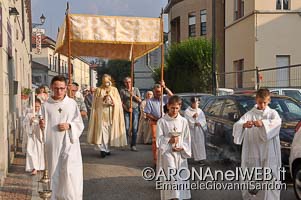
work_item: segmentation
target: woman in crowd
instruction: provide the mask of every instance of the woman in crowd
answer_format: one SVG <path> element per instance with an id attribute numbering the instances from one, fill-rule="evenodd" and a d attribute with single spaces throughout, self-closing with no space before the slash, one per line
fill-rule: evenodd
<path id="1" fill-rule="evenodd" d="M 146 105 L 147 100 L 153 97 L 153 92 L 151 91 L 147 91 L 145 95 L 145 99 L 141 102 L 140 107 L 140 115 L 138 131 L 137 141 L 138 143 L 151 144 L 152 140 L 152 136 L 151 129 L 149 123 L 149 119 L 147 118 L 145 112 L 144 114 L 144 109 Z"/>

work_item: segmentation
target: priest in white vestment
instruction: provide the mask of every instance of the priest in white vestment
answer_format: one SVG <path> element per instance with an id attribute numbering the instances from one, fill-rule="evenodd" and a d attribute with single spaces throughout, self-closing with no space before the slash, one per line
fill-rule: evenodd
<path id="1" fill-rule="evenodd" d="M 168 113 L 162 118 L 158 120 L 157 125 L 157 129 L 156 142 L 158 150 L 157 171 L 159 171 L 163 169 L 166 174 L 170 168 L 177 170 L 185 168 L 188 170 L 188 166 L 187 159 L 191 157 L 191 141 L 189 128 L 187 120 L 179 114 L 179 112 L 181 105 L 181 98 L 176 95 L 169 98 L 168 105 Z M 173 190 L 175 189 L 161 190 L 161 200 L 174 199 L 190 199 L 191 195 L 190 190 L 181 189 Z M 162 177 L 159 178 L 163 183 L 171 186 L 175 184 L 181 187 L 185 185 L 189 187 L 189 180 L 185 181 L 183 179 L 185 177 L 187 177 L 187 171 L 182 170 L 182 179 L 178 177 L 176 179 L 166 180 Z"/>
<path id="2" fill-rule="evenodd" d="M 46 152 L 49 172 L 51 180 L 51 185 L 52 193 L 51 200 L 81 200 L 83 192 L 83 177 L 82 160 L 79 137 L 82 133 L 84 126 L 78 106 L 74 99 L 69 98 L 66 94 L 66 79 L 62 76 L 55 76 L 52 80 L 51 87 L 53 94 L 43 106 L 42 111 L 43 120 L 40 121 L 40 126 L 45 129 L 46 139 Z"/>
<path id="3" fill-rule="evenodd" d="M 42 104 L 40 99 L 35 99 L 35 112 L 28 112 L 23 122 L 24 126 L 23 128 L 24 132 L 27 136 L 26 158 L 26 165 L 25 170 L 32 173 L 32 175 L 36 175 L 37 171 L 44 170 L 45 166 L 44 155 L 44 143 L 41 129 L 40 129 L 38 116 L 42 115 L 40 114 L 41 109 L 41 104 Z"/>
<path id="4" fill-rule="evenodd" d="M 207 125 L 205 115 L 203 111 L 199 108 L 199 99 L 195 97 L 193 97 L 189 100 L 191 100 L 191 106 L 188 107 L 185 111 L 185 117 L 188 121 L 191 136 L 191 140 L 192 156 L 193 157 L 195 161 L 199 161 L 201 164 L 205 164 L 202 162 L 206 159 L 205 138 L 205 132 L 207 129 Z"/>
<path id="5" fill-rule="evenodd" d="M 90 117 L 89 126 L 87 137 L 87 141 L 88 143 L 97 145 L 97 150 L 100 149 L 100 156 L 103 158 L 112 154 L 110 152 L 110 147 L 125 147 L 127 144 L 126 132 L 122 104 L 120 96 L 117 88 L 113 86 L 111 76 L 105 73 L 102 78 L 102 85 L 97 88 L 93 101 Z"/>
<path id="6" fill-rule="evenodd" d="M 242 116 L 240 120 L 234 124 L 233 130 L 234 144 L 242 144 L 241 166 L 243 170 L 247 169 L 251 170 L 251 168 L 256 167 L 264 168 L 262 167 L 270 168 L 274 179 L 270 181 L 276 184 L 280 184 L 280 175 L 279 171 L 281 166 L 281 153 L 279 135 L 281 124 L 281 119 L 276 111 L 268 107 L 268 103 L 270 103 L 270 92 L 266 89 L 261 89 L 257 92 L 256 99 L 256 106 Z M 280 199 L 280 190 L 242 190 L 243 200 L 275 200 Z M 252 180 L 241 180 L 244 182 Z"/>

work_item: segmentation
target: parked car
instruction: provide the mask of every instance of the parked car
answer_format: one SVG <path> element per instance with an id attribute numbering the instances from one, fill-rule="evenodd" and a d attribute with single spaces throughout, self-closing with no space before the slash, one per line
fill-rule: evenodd
<path id="1" fill-rule="evenodd" d="M 216 94 L 217 96 L 230 95 L 234 94 L 234 90 L 233 89 L 225 88 L 217 88 L 216 90 Z"/>
<path id="2" fill-rule="evenodd" d="M 208 127 L 207 142 L 213 147 L 222 151 L 220 152 L 226 156 L 236 160 L 240 160 L 240 146 L 233 143 L 233 135 L 232 137 L 233 124 L 243 115 L 255 106 L 255 96 L 245 94 L 243 95 L 233 95 L 213 97 L 209 98 L 206 104 L 203 108 L 204 114 L 205 112 Z M 289 160 L 288 161 L 292 141 L 293 139 L 295 126 L 301 119 L 301 105 L 293 99 L 285 96 L 272 96 L 271 102 L 269 106 L 277 111 L 282 119 L 282 124 L 280 132 L 280 138 L 282 157 L 282 162 L 284 166 L 288 166 Z"/>
<path id="3" fill-rule="evenodd" d="M 269 89 L 271 92 L 275 94 L 288 96 L 295 99 L 300 102 L 301 102 L 301 89 L 295 88 L 273 88 Z"/>
<path id="4" fill-rule="evenodd" d="M 290 171 L 293 179 L 294 189 L 297 199 L 301 200 L 301 120 L 296 127 L 295 135 L 293 141 L 291 149 L 290 157 L 289 162 L 290 160 Z"/>
<path id="5" fill-rule="evenodd" d="M 200 104 L 199 106 L 201 109 L 209 97 L 213 96 L 212 94 L 204 93 L 176 93 L 178 94 L 174 94 L 180 96 L 182 99 L 182 104 L 181 111 L 184 112 L 191 104 L 190 100 L 192 96 L 193 97 L 198 97 L 200 100 Z"/>

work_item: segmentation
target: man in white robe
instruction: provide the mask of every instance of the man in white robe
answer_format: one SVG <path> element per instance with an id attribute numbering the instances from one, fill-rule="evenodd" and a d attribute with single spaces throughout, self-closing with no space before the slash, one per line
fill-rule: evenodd
<path id="1" fill-rule="evenodd" d="M 199 101 L 196 97 L 192 97 L 191 100 L 191 106 L 186 109 L 185 112 L 185 117 L 188 121 L 191 137 L 192 156 L 194 160 L 200 162 L 200 164 L 204 164 L 204 162 L 202 162 L 206 159 L 205 138 L 205 131 L 207 127 L 206 120 L 204 113 L 198 106 L 199 106 Z"/>
<path id="2" fill-rule="evenodd" d="M 81 200 L 83 191 L 83 178 L 82 159 L 79 138 L 83 131 L 84 127 L 80 112 L 78 108 L 77 103 L 66 95 L 66 79 L 61 76 L 56 76 L 52 79 L 51 88 L 54 94 L 53 96 L 49 98 L 47 102 L 45 102 L 42 108 L 42 112 L 43 120 L 40 121 L 41 128 L 44 128 L 46 136 L 46 152 L 49 172 L 51 180 L 51 184 L 52 194 L 51 199 L 56 200 Z"/>
<path id="3" fill-rule="evenodd" d="M 44 155 L 44 145 L 42 133 L 41 129 L 40 129 L 38 116 L 40 115 L 41 103 L 40 99 L 36 99 L 35 102 L 35 112 L 28 112 L 23 122 L 24 126 L 23 129 L 27 136 L 26 158 L 26 165 L 25 170 L 32 173 L 32 175 L 34 175 L 40 170 L 44 170 L 45 166 Z"/>
<path id="4" fill-rule="evenodd" d="M 169 169 L 175 169 L 177 170 L 185 168 L 188 170 L 188 166 L 187 159 L 191 157 L 191 142 L 190 133 L 187 120 L 179 114 L 179 112 L 181 105 L 181 99 L 177 96 L 171 96 L 168 102 L 168 113 L 162 118 L 158 120 L 157 125 L 157 129 L 156 142 L 158 150 L 158 154 L 157 167 L 158 171 L 163 169 L 166 174 Z M 190 199 L 191 195 L 190 190 L 161 190 L 161 200 L 174 199 Z M 183 170 L 182 171 L 181 175 L 182 179 L 178 177 L 176 179 L 166 180 L 162 177 L 160 177 L 160 181 L 164 184 L 169 184 L 171 185 L 176 184 L 180 186 L 186 185 L 189 186 L 189 180 L 185 181 L 182 178 L 187 177 L 187 171 Z"/>
<path id="5" fill-rule="evenodd" d="M 279 172 L 281 165 L 281 155 L 279 135 L 281 124 L 281 119 L 276 111 L 268 107 L 268 103 L 270 102 L 270 92 L 266 89 L 261 89 L 257 92 L 256 99 L 256 103 L 255 107 L 242 116 L 240 120 L 234 124 L 233 130 L 234 144 L 243 144 L 242 148 L 241 165 L 243 170 L 247 169 L 251 170 L 252 167 L 271 168 L 273 176 L 276 180 L 272 180 L 272 182 L 279 184 L 280 176 Z M 280 190 L 264 190 L 254 191 L 242 190 L 243 200 L 275 200 L 280 199 Z M 244 181 L 252 181 L 250 180 L 241 180 Z"/>

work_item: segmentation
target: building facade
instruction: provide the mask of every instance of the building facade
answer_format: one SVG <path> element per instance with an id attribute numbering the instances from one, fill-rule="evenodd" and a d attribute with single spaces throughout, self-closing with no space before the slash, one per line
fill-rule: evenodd
<path id="1" fill-rule="evenodd" d="M 0 109 L 2 114 L 0 116 L 0 183 L 6 175 L 8 168 L 14 157 L 14 153 L 21 139 L 20 125 L 24 108 L 26 108 L 28 101 L 21 100 L 21 92 L 22 88 L 31 88 L 31 25 L 31 7 L 30 0 L 12 0 L 8 1 L 0 1 L 0 83 L 3 85 L 0 88 Z"/>
<path id="2" fill-rule="evenodd" d="M 161 64 L 161 48 L 158 48 L 153 51 L 149 53 L 137 60 L 135 64 L 134 70 L 135 76 L 134 74 L 135 82 L 135 87 L 137 87 L 142 91 L 151 90 L 155 83 L 155 82 L 152 76 L 153 73 L 156 68 L 160 68 Z"/>
<path id="3" fill-rule="evenodd" d="M 64 55 L 53 52 L 55 51 L 55 41 L 42 33 L 41 38 L 41 49 L 37 44 L 37 37 L 35 33 L 33 34 L 32 41 L 33 55 L 32 76 L 32 80 L 33 84 L 38 85 L 36 86 L 45 85 L 50 86 L 50 83 L 53 77 L 59 75 L 63 75 L 68 79 L 68 57 Z M 84 88 L 90 85 L 90 64 L 85 59 L 76 57 L 71 57 L 72 73 L 72 81 L 76 82 L 83 88 Z"/>
<path id="4" fill-rule="evenodd" d="M 225 13 L 225 5 L 224 0 L 215 0 L 215 6 L 214 5 L 212 0 L 169 0 L 167 5 L 164 10 L 164 11 L 168 16 L 169 29 L 168 40 L 170 44 L 180 42 L 189 38 L 199 37 L 203 37 L 209 40 L 213 39 L 212 38 L 213 28 L 213 22 L 212 7 L 215 7 L 215 27 L 216 33 L 215 35 L 217 47 L 216 57 L 217 72 L 224 72 L 225 50 L 225 37 L 224 33 Z M 224 83 L 223 79 L 220 83 L 221 87 Z"/>
<path id="5" fill-rule="evenodd" d="M 225 72 L 233 72 L 249 70 L 253 70 L 257 67 L 261 69 L 285 66 L 297 64 L 301 64 L 301 42 L 300 38 L 301 32 L 301 1 L 295 0 L 239 0 L 226 0 L 225 41 L 225 62 Z M 260 77 L 266 84 L 261 86 L 274 87 L 280 86 L 287 87 L 290 85 L 289 80 L 294 80 L 296 85 L 301 85 L 300 80 L 300 68 L 288 69 L 276 70 L 264 74 Z M 231 75 L 226 75 L 226 87 L 233 88 L 254 88 L 256 76 L 253 71 L 248 73 L 235 73 Z"/>

